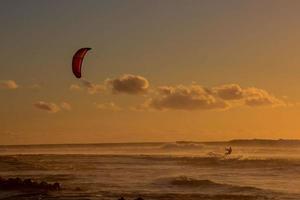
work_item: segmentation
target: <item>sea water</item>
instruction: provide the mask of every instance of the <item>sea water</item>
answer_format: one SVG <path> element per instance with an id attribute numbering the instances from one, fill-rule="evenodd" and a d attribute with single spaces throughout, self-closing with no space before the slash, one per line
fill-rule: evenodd
<path id="1" fill-rule="evenodd" d="M 253 144 L 243 143 L 212 143 L 178 142 L 176 143 L 136 143 L 65 145 L 39 145 L 17 146 L 0 146 L 0 176 L 6 178 L 18 177 L 23 179 L 30 178 L 37 181 L 58 182 L 63 186 L 61 191 L 44 194 L 25 194 L 19 191 L 6 191 L 0 190 L 0 199 L 113 199 L 117 199 L 123 196 L 126 200 L 141 197 L 145 199 L 172 199 L 189 200 L 196 199 L 225 200 L 283 199 L 300 200 L 300 145 L 296 144 L 274 143 Z M 234 150 L 231 155 L 224 155 L 224 148 L 230 144 Z"/>

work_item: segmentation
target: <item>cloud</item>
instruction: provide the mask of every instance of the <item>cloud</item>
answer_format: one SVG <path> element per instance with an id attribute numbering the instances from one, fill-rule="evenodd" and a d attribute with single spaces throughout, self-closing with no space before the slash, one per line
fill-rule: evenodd
<path id="1" fill-rule="evenodd" d="M 281 100 L 270 94 L 266 91 L 264 90 L 252 87 L 244 90 L 245 94 L 245 105 L 252 106 L 250 107 L 261 106 L 283 106 L 288 105 L 282 100 Z"/>
<path id="2" fill-rule="evenodd" d="M 83 89 L 77 84 L 71 84 L 70 86 L 70 90 L 73 91 L 80 91 Z"/>
<path id="3" fill-rule="evenodd" d="M 102 92 L 106 89 L 104 85 L 99 84 L 95 84 L 89 81 L 81 79 L 83 80 L 81 80 L 82 85 L 83 86 L 81 86 L 77 84 L 71 84 L 70 86 L 70 90 L 73 91 L 83 91 L 81 90 L 86 89 L 89 94 L 94 94 Z"/>
<path id="4" fill-rule="evenodd" d="M 89 94 L 94 94 L 102 92 L 105 90 L 105 86 L 104 85 L 96 84 L 95 84 L 91 82 L 86 80 L 82 80 L 82 83 L 84 87 L 86 87 Z"/>
<path id="5" fill-rule="evenodd" d="M 175 87 L 167 86 L 162 86 L 157 89 L 158 93 L 156 97 L 147 100 L 142 107 L 147 106 L 159 110 L 165 110 L 169 109 L 178 110 L 200 110 L 221 109 L 225 109 L 229 107 L 229 104 L 224 101 L 218 99 L 209 93 L 208 93 L 206 89 L 199 85 L 195 85 L 187 86 L 180 85 Z"/>
<path id="6" fill-rule="evenodd" d="M 141 76 L 128 74 L 126 74 L 114 79 L 108 79 L 107 82 L 108 85 L 111 86 L 112 91 L 116 94 L 120 93 L 124 93 L 133 95 L 137 95 L 144 94 L 148 91 L 149 87 L 149 81 L 145 78 Z"/>
<path id="7" fill-rule="evenodd" d="M 38 90 L 42 88 L 41 85 L 37 84 L 27 85 L 20 86 L 15 82 L 17 81 L 11 80 L 3 80 L 1 81 L 0 82 L 0 89 L 14 90 L 20 88 L 25 89 Z"/>
<path id="8" fill-rule="evenodd" d="M 275 97 L 276 96 L 272 95 L 265 90 L 253 87 L 247 88 L 242 88 L 240 85 L 236 84 L 225 84 L 227 85 L 223 85 L 216 87 L 215 86 L 212 90 L 215 95 L 224 100 L 230 101 L 232 100 L 236 100 L 240 102 L 245 105 L 253 107 L 258 106 L 284 106 L 288 104 L 285 101 Z"/>
<path id="9" fill-rule="evenodd" d="M 59 111 L 60 111 L 59 105 L 58 107 L 55 103 L 50 103 L 42 101 L 39 101 L 33 104 L 37 109 L 38 109 L 46 111 L 50 113 L 55 113 Z"/>
<path id="10" fill-rule="evenodd" d="M 70 111 L 72 108 L 70 104 L 66 102 L 62 102 L 60 105 L 61 108 L 65 110 Z"/>
<path id="11" fill-rule="evenodd" d="M 4 81 L 0 81 L 0 89 L 6 89 L 10 90 L 17 89 L 19 87 L 15 81 L 13 80 L 2 80 Z"/>
<path id="12" fill-rule="evenodd" d="M 213 92 L 219 97 L 224 100 L 236 100 L 244 98 L 244 92 L 240 85 L 236 84 L 225 84 L 227 85 L 223 85 L 213 88 Z"/>
<path id="13" fill-rule="evenodd" d="M 249 88 L 243 88 L 237 84 L 226 84 L 211 88 L 206 88 L 196 84 L 193 84 L 189 86 L 180 85 L 176 86 L 161 86 L 155 89 L 155 93 L 151 93 L 152 97 L 147 99 L 143 104 L 134 107 L 134 110 L 149 110 L 149 108 L 160 110 L 213 110 L 211 109 L 225 110 L 232 107 L 245 105 L 250 107 L 267 106 L 272 106 L 270 107 L 293 105 L 289 104 L 283 100 L 278 98 L 273 95 L 262 89 L 257 88 L 253 87 Z"/>
<path id="14" fill-rule="evenodd" d="M 105 110 L 116 111 L 114 112 L 118 111 L 121 111 L 122 109 L 113 102 L 108 102 L 110 103 L 99 104 L 95 103 L 96 107 L 101 110 Z"/>

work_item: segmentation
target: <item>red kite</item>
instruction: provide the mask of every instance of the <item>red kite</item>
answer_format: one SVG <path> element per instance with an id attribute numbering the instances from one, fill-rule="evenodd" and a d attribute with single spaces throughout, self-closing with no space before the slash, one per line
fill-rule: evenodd
<path id="1" fill-rule="evenodd" d="M 77 78 L 81 78 L 81 69 L 83 60 L 85 55 L 86 55 L 87 51 L 91 50 L 91 48 L 82 48 L 78 50 L 74 55 L 72 61 L 72 69 L 73 73 Z"/>

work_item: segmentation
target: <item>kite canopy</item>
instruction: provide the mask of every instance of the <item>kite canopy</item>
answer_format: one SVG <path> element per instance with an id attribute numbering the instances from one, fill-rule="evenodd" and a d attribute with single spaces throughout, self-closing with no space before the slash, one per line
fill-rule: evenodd
<path id="1" fill-rule="evenodd" d="M 77 78 L 81 78 L 81 69 L 83 60 L 85 55 L 86 55 L 87 51 L 91 50 L 91 48 L 82 48 L 78 50 L 74 55 L 72 61 L 72 69 L 73 73 Z"/>

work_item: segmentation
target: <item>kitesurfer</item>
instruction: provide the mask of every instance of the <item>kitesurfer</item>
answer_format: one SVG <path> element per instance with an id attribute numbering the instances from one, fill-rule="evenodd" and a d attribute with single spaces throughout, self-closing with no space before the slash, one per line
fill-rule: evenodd
<path id="1" fill-rule="evenodd" d="M 232 149 L 231 146 L 229 148 L 225 148 L 225 152 L 226 150 L 225 155 L 230 155 L 232 153 Z"/>

